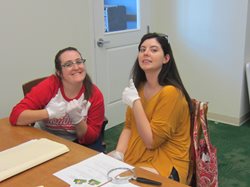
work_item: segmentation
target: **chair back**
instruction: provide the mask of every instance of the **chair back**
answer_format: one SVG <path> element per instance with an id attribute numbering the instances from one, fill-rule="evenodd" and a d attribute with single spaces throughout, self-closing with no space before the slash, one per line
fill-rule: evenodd
<path id="1" fill-rule="evenodd" d="M 105 115 L 105 118 L 103 122 L 100 136 L 102 140 L 102 146 L 103 146 L 105 150 L 104 153 L 106 153 L 106 147 L 107 145 L 106 144 L 104 134 L 105 136 L 105 128 L 108 123 L 108 120 Z"/>
<path id="2" fill-rule="evenodd" d="M 29 92 L 30 92 L 31 89 L 46 78 L 48 77 L 41 77 L 43 78 L 38 78 L 25 83 L 22 85 L 23 92 L 24 96 Z"/>
<path id="3" fill-rule="evenodd" d="M 31 91 L 31 89 L 46 78 L 48 77 L 41 77 L 43 78 L 38 78 L 27 82 L 22 85 L 23 92 L 24 96 Z M 29 125 L 33 126 L 36 125 L 34 124 L 36 123 L 33 123 Z"/>

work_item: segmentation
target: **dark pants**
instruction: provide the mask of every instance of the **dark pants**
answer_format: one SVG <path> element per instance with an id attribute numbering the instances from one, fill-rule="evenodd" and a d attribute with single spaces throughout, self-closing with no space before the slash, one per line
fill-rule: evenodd
<path id="1" fill-rule="evenodd" d="M 170 175 L 169 178 L 178 182 L 180 181 L 179 178 L 179 176 L 177 170 L 173 167 Z"/>
<path id="2" fill-rule="evenodd" d="M 82 144 L 79 143 L 77 139 L 75 140 L 74 141 L 74 142 L 87 147 L 91 149 L 95 150 L 99 152 L 104 152 L 105 154 L 106 150 L 106 147 L 104 143 L 103 145 L 103 137 L 101 136 L 93 143 L 88 145 Z"/>

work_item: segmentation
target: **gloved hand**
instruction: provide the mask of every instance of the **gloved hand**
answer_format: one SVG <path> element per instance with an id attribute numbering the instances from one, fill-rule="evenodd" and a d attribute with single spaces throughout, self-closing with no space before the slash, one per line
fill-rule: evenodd
<path id="1" fill-rule="evenodd" d="M 91 103 L 86 101 L 87 100 L 84 100 L 82 106 L 83 108 L 82 113 L 82 117 L 83 115 L 85 119 L 86 118 L 88 113 L 88 111 L 91 105 Z"/>
<path id="2" fill-rule="evenodd" d="M 58 119 L 64 117 L 66 113 L 66 103 L 62 102 L 56 102 L 53 98 L 48 104 L 46 108 L 47 111 L 49 116 L 49 119 L 57 118 Z"/>
<path id="3" fill-rule="evenodd" d="M 91 103 L 84 99 L 84 94 L 80 95 L 82 96 L 76 101 L 78 102 L 81 107 L 82 105 L 82 110 L 81 114 L 85 119 L 87 117 L 89 108 L 91 105 Z"/>
<path id="4" fill-rule="evenodd" d="M 111 151 L 113 152 L 108 153 L 108 155 L 118 160 L 123 161 L 124 161 L 124 154 L 122 152 L 115 150 Z"/>
<path id="5" fill-rule="evenodd" d="M 71 101 L 70 101 L 67 106 L 66 112 L 67 112 L 69 116 L 72 121 L 73 124 L 77 124 L 86 116 L 82 115 L 83 109 L 85 109 L 85 107 L 84 107 L 86 104 L 86 100 L 79 102 L 79 101 L 75 99 Z"/>
<path id="6" fill-rule="evenodd" d="M 122 94 L 122 101 L 126 104 L 130 106 L 132 109 L 134 101 L 141 98 L 139 96 L 137 90 L 135 87 L 134 83 L 132 79 L 130 79 L 129 86 L 125 88 Z"/>

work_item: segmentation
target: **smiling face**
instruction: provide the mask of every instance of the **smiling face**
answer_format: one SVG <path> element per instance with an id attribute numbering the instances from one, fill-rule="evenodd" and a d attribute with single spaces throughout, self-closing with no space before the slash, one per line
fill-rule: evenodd
<path id="1" fill-rule="evenodd" d="M 146 40 L 141 44 L 139 51 L 138 57 L 139 65 L 144 72 L 155 72 L 159 73 L 162 67 L 162 65 L 168 63 L 169 59 L 169 55 L 168 54 L 164 56 L 164 53 L 160 44 L 155 38 L 151 38 Z"/>
<path id="2" fill-rule="evenodd" d="M 72 50 L 67 50 L 62 53 L 59 58 L 60 59 L 61 67 L 61 71 L 57 71 L 57 73 L 61 78 L 62 81 L 65 82 L 73 84 L 78 83 L 82 83 L 83 81 L 86 76 L 86 71 L 84 61 L 83 61 L 81 56 L 78 51 Z"/>

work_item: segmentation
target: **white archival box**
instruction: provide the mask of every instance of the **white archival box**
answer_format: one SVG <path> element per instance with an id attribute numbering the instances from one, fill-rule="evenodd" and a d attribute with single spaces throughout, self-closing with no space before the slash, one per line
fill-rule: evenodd
<path id="1" fill-rule="evenodd" d="M 66 145 L 44 138 L 40 138 L 42 139 L 34 139 L 16 146 L 0 152 L 0 181 L 2 181 L 21 172 L 40 164 L 51 159 L 69 151 L 69 149 Z"/>

